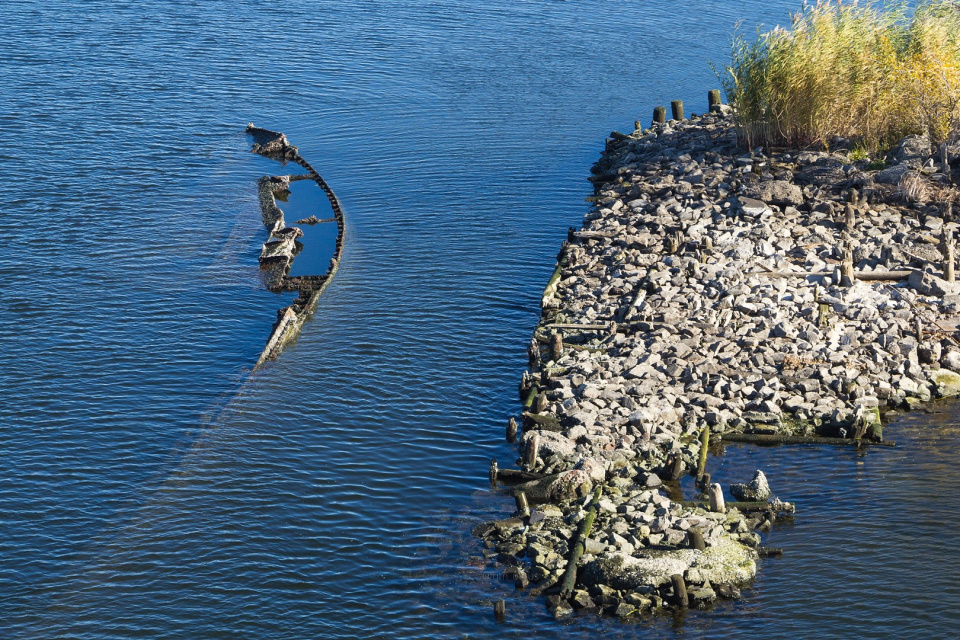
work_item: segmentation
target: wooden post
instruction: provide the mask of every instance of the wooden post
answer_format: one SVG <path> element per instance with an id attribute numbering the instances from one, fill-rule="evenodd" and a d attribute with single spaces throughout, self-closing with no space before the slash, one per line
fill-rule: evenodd
<path id="1" fill-rule="evenodd" d="M 844 219 L 845 229 L 848 233 L 852 233 L 855 226 L 855 211 L 853 206 L 851 203 L 847 203 L 845 209 L 845 217 Z M 856 194 L 855 189 L 851 193 Z"/>
<path id="2" fill-rule="evenodd" d="M 684 120 L 684 111 L 683 102 L 680 100 L 675 100 L 671 102 L 672 118 L 675 120 L 681 121 Z"/>
<path id="3" fill-rule="evenodd" d="M 853 286 L 856 277 L 853 266 L 853 253 L 852 248 L 848 246 L 845 250 L 843 260 L 841 264 L 841 286 Z"/>
<path id="4" fill-rule="evenodd" d="M 708 493 L 711 512 L 725 513 L 725 505 L 721 485 L 717 483 L 709 484 Z"/>
<path id="5" fill-rule="evenodd" d="M 539 434 L 535 432 L 530 439 L 527 446 L 525 463 L 527 468 L 533 470 L 536 466 L 540 442 Z"/>
<path id="6" fill-rule="evenodd" d="M 640 120 L 634 121 L 635 131 L 641 131 L 642 129 L 642 125 Z"/>
<path id="7" fill-rule="evenodd" d="M 719 89 L 713 89 L 708 92 L 708 99 L 709 111 L 713 112 L 716 111 L 720 111 L 721 101 L 721 93 Z"/>
<path id="8" fill-rule="evenodd" d="M 855 188 L 851 188 L 849 192 L 849 203 L 852 205 L 857 205 L 859 198 L 859 194 Z"/>
<path id="9" fill-rule="evenodd" d="M 688 530 L 688 538 L 690 549 L 705 550 L 706 546 L 702 531 L 698 528 L 695 527 Z"/>
<path id="10" fill-rule="evenodd" d="M 550 350 L 551 360 L 558 361 L 561 357 L 563 353 L 563 343 L 562 336 L 556 332 L 551 335 L 550 342 Z"/>
<path id="11" fill-rule="evenodd" d="M 698 474 L 698 478 L 702 478 L 705 473 L 710 435 L 710 426 L 705 424 L 700 435 L 701 447 L 699 455 Z"/>
<path id="12" fill-rule="evenodd" d="M 666 462 L 666 471 L 667 479 L 671 481 L 679 480 L 682 474 L 683 468 L 683 463 L 682 458 L 679 454 L 671 453 Z"/>
<path id="13" fill-rule="evenodd" d="M 494 612 L 496 621 L 501 624 L 505 622 L 505 600 L 502 599 L 497 601 L 494 605 Z"/>
<path id="14" fill-rule="evenodd" d="M 658 106 L 654 108 L 653 117 L 653 124 L 664 124 L 666 120 L 666 110 L 664 106 Z"/>
<path id="15" fill-rule="evenodd" d="M 680 609 L 686 609 L 689 605 L 685 583 L 682 574 L 675 574 L 671 576 L 671 582 L 673 587 L 675 602 Z"/>
<path id="16" fill-rule="evenodd" d="M 496 486 L 497 482 L 498 470 L 498 466 L 496 458 L 492 458 L 490 463 L 489 472 L 489 477 L 491 485 Z"/>
<path id="17" fill-rule="evenodd" d="M 506 439 L 508 443 L 513 443 L 516 441 L 517 431 L 517 424 L 514 418 L 512 416 L 508 421 L 506 429 Z"/>
<path id="18" fill-rule="evenodd" d="M 923 323 L 920 317 L 918 315 L 915 319 L 915 330 L 916 336 L 918 343 L 923 342 Z"/>
<path id="19" fill-rule="evenodd" d="M 706 493 L 711 483 L 711 473 L 704 473 L 700 479 L 699 478 L 698 487 L 702 492 Z"/>
<path id="20" fill-rule="evenodd" d="M 530 510 L 526 493 L 522 491 L 518 491 L 515 495 L 515 501 L 517 509 L 516 517 L 522 518 L 526 518 L 530 516 Z"/>
<path id="21" fill-rule="evenodd" d="M 951 222 L 953 218 L 953 210 L 952 201 L 948 201 L 943 204 L 943 218 L 944 222 Z"/>
<path id="22" fill-rule="evenodd" d="M 942 237 L 945 258 L 943 270 L 944 274 L 944 279 L 951 283 L 955 281 L 954 267 L 955 263 L 955 249 L 952 237 L 952 233 L 944 226 Z"/>

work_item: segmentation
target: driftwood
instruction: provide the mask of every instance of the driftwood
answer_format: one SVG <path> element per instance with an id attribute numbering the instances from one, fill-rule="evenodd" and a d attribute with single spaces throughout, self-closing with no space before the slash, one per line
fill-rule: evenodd
<path id="1" fill-rule="evenodd" d="M 725 508 L 736 508 L 742 513 L 753 513 L 771 511 L 779 513 L 795 513 L 795 505 L 792 503 L 779 501 L 773 502 L 734 502 L 725 502 Z M 703 508 L 711 510 L 709 501 L 696 500 L 698 501 L 683 501 L 682 506 L 692 508 Z M 717 483 L 710 486 L 712 487 L 720 487 Z"/>
<path id="2" fill-rule="evenodd" d="M 895 271 L 854 271 L 853 275 L 856 280 L 869 281 L 896 281 L 908 279 L 914 270 L 897 270 Z M 832 276 L 834 271 L 806 272 L 776 271 L 764 271 L 762 272 L 749 272 L 744 275 L 749 276 L 757 276 L 771 278 L 802 278 Z"/>
<path id="3" fill-rule="evenodd" d="M 577 566 L 585 550 L 586 541 L 590 534 L 597 512 L 602 491 L 602 487 L 597 487 L 594 494 L 586 515 L 579 523 L 576 538 L 569 557 L 561 583 L 561 597 L 569 598 L 576 584 Z"/>
<path id="4" fill-rule="evenodd" d="M 808 444 L 854 446 L 872 445 L 877 446 L 895 446 L 895 442 L 890 441 L 876 442 L 864 439 L 859 440 L 844 438 L 836 438 L 817 436 L 794 436 L 774 434 L 761 434 L 729 433 L 717 437 L 723 442 L 762 444 Z"/>
<path id="5" fill-rule="evenodd" d="M 498 469 L 497 476 L 498 481 L 510 484 L 514 484 L 535 481 L 544 477 L 545 475 L 516 469 Z"/>

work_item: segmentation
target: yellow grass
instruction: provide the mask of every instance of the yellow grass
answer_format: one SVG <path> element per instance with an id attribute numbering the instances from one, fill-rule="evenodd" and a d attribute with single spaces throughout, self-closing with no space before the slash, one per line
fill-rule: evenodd
<path id="1" fill-rule="evenodd" d="M 777 28 L 748 43 L 742 36 L 735 37 L 731 61 L 722 80 L 729 100 L 736 108 L 738 126 L 744 143 L 751 147 L 759 145 L 828 146 L 833 137 L 857 138 L 861 147 L 875 151 L 889 146 L 907 134 L 926 133 L 937 143 L 957 136 L 960 129 L 960 4 L 955 0 L 921 0 L 912 12 L 906 2 L 816 2 L 794 15 L 790 29 Z"/>

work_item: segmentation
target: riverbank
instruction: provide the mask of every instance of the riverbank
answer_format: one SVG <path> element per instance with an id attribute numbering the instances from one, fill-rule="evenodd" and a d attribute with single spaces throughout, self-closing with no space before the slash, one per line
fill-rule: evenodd
<path id="1" fill-rule="evenodd" d="M 493 480 L 527 480 L 512 490 L 549 505 L 528 511 L 520 498 L 516 517 L 482 527 L 490 557 L 507 566 L 517 585 L 550 595 L 549 603 L 558 617 L 586 608 L 628 617 L 664 608 L 708 605 L 719 597 L 732 597 L 755 576 L 760 536 L 781 512 L 793 508 L 775 499 L 754 514 L 723 498 L 766 502 L 772 497 L 761 473 L 748 486 L 711 486 L 705 449 L 711 438 L 810 441 L 825 438 L 860 446 L 882 441 L 882 412 L 960 393 L 960 346 L 952 336 L 960 319 L 960 288 L 953 281 L 954 191 L 950 169 L 922 138 L 905 138 L 883 169 L 852 161 L 841 139 L 832 152 L 742 150 L 731 116 L 719 112 L 688 120 L 675 120 L 627 135 L 613 134 L 593 173 L 597 196 L 581 230 L 571 230 L 543 299 L 543 316 L 530 348 L 531 370 L 520 386 L 525 408 L 520 446 L 525 475 L 491 470 Z M 684 502 L 675 483 L 687 471 L 699 476 L 705 503 Z"/>

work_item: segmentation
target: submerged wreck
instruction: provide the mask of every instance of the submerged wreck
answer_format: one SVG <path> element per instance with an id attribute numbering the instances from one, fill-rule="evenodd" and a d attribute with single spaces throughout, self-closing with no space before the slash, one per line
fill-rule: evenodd
<path id="1" fill-rule="evenodd" d="M 341 257 L 344 231 L 344 216 L 338 199 L 324 179 L 299 153 L 297 147 L 291 144 L 283 133 L 257 127 L 250 123 L 245 132 L 253 138 L 252 152 L 283 162 L 294 162 L 306 170 L 307 174 L 264 176 L 257 181 L 263 222 L 269 233 L 268 239 L 263 245 L 259 258 L 268 289 L 275 292 L 297 292 L 297 298 L 289 305 L 278 310 L 277 319 L 267 343 L 256 364 L 255 370 L 269 360 L 276 359 L 286 345 L 296 338 L 303 324 L 316 308 L 318 299 L 338 269 Z M 334 215 L 333 220 L 322 220 L 314 216 L 297 222 L 312 224 L 323 222 L 336 222 L 338 229 L 333 256 L 325 273 L 312 275 L 289 276 L 295 256 L 304 248 L 298 240 L 303 236 L 302 228 L 286 225 L 283 212 L 277 204 L 277 194 L 288 189 L 291 181 L 312 180 L 323 190 L 330 202 Z"/>

